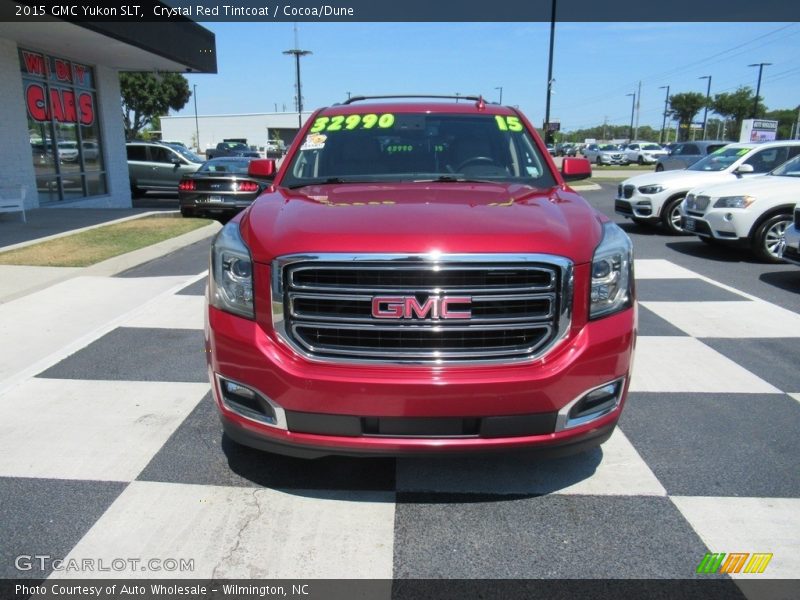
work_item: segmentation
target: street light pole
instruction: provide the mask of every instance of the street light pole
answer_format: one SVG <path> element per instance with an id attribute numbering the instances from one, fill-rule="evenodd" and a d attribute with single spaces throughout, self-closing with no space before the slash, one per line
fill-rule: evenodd
<path id="1" fill-rule="evenodd" d="M 710 99 L 710 91 L 712 76 L 702 76 L 698 79 L 708 79 L 706 101 L 704 113 L 703 128 L 703 140 L 707 140 L 707 122 L 708 106 Z"/>
<path id="2" fill-rule="evenodd" d="M 546 108 L 545 115 L 545 129 L 544 134 L 546 143 L 552 143 L 552 134 L 550 130 L 550 118 L 551 100 L 553 77 L 553 67 L 554 45 L 557 0 L 552 0 L 549 46 L 548 71 L 547 80 Z"/>
<path id="3" fill-rule="evenodd" d="M 752 118 L 756 118 L 758 115 L 758 104 L 760 92 L 761 81 L 762 77 L 763 67 L 772 65 L 772 63 L 763 63 L 750 64 L 749 67 L 758 67 L 759 69 L 756 92 L 754 102 L 752 114 Z"/>
<path id="4" fill-rule="evenodd" d="M 636 93 L 629 93 L 625 96 L 632 96 L 632 103 L 631 118 L 629 132 L 629 143 L 633 141 L 633 130 L 634 116 L 636 101 Z"/>
<path id="5" fill-rule="evenodd" d="M 664 142 L 664 135 L 668 110 L 669 95 L 670 91 L 670 86 L 669 85 L 665 86 L 660 86 L 659 89 L 666 89 L 666 94 L 664 108 L 662 123 L 660 138 L 660 143 L 663 144 Z"/>
<path id="6" fill-rule="evenodd" d="M 303 107 L 301 86 L 300 63 L 300 57 L 312 54 L 311 51 L 298 49 L 299 47 L 296 24 L 295 23 L 294 33 L 295 48 L 289 50 L 283 51 L 283 55 L 292 55 L 295 57 L 296 77 L 297 100 L 296 104 L 298 115 L 298 128 L 302 128 L 302 111 Z"/>
<path id="7" fill-rule="evenodd" d="M 196 90 L 197 84 L 193 84 L 194 109 L 195 114 L 196 130 L 196 150 L 199 154 L 200 149 L 199 130 L 199 124 L 197 108 L 197 99 Z M 163 140 L 163 133 L 162 138 Z"/>
<path id="8" fill-rule="evenodd" d="M 501 86 L 495 88 L 497 91 L 498 89 L 500 93 L 499 96 L 499 104 L 502 105 L 502 101 L 503 87 Z"/>

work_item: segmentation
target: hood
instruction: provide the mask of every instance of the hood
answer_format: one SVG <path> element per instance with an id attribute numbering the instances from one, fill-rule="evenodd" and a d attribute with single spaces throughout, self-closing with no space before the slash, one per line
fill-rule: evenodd
<path id="1" fill-rule="evenodd" d="M 311 186 L 295 190 L 279 188 L 261 196 L 244 215 L 241 222 L 242 236 L 257 262 L 268 262 L 280 255 L 298 253 L 344 252 L 380 253 L 547 253 L 566 257 L 577 263 L 589 262 L 601 237 L 601 217 L 575 192 L 557 187 L 539 190 L 516 184 L 450 183 L 420 183 L 395 184 L 344 184 Z"/>
<path id="2" fill-rule="evenodd" d="M 702 185 L 692 189 L 691 193 L 698 195 L 705 195 L 715 198 L 725 196 L 750 195 L 759 198 L 770 196 L 785 196 L 788 203 L 793 203 L 800 195 L 800 178 L 769 175 L 756 175 L 716 185 Z"/>
<path id="3" fill-rule="evenodd" d="M 734 175 L 726 171 L 713 172 L 699 171 L 692 171 L 683 169 L 641 174 L 623 181 L 623 185 L 634 185 L 638 187 L 649 185 L 662 185 L 668 190 L 685 190 L 702 185 L 710 185 L 739 179 Z"/>

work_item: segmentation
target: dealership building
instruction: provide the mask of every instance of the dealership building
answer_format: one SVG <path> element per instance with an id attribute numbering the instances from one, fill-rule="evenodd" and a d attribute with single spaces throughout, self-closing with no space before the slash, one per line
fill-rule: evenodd
<path id="1" fill-rule="evenodd" d="M 74 23 L 54 19 L 50 21 L 0 24 L 0 118 L 3 134 L 0 150 L 0 190 L 26 188 L 26 209 L 52 206 L 125 208 L 131 204 L 119 79 L 119 71 L 216 73 L 216 51 L 214 34 L 191 20 L 162 23 Z"/>

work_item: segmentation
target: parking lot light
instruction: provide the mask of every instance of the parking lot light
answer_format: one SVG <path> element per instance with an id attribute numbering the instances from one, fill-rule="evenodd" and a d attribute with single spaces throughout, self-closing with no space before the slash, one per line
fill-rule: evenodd
<path id="1" fill-rule="evenodd" d="M 631 119 L 629 131 L 629 142 L 633 142 L 633 129 L 634 117 L 636 102 L 636 93 L 629 93 L 625 96 L 632 96 L 632 100 Z"/>

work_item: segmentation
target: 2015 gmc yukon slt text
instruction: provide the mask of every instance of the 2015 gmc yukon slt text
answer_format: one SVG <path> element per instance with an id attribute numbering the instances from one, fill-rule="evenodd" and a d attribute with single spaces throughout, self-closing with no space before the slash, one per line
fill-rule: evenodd
<path id="1" fill-rule="evenodd" d="M 234 441 L 262 449 L 311 458 L 330 454 L 411 455 L 538 448 L 555 453 L 576 452 L 601 443 L 611 434 L 625 403 L 636 333 L 632 246 L 624 232 L 593 208 L 564 182 L 589 176 L 592 169 L 585 159 L 565 159 L 560 174 L 530 122 L 517 110 L 462 97 L 461 102 L 355 99 L 317 111 L 299 133 L 269 189 L 216 236 L 211 253 L 206 332 L 209 378 L 225 431 Z M 252 170 L 271 174 L 275 163 L 263 160 L 251 162 Z"/>

